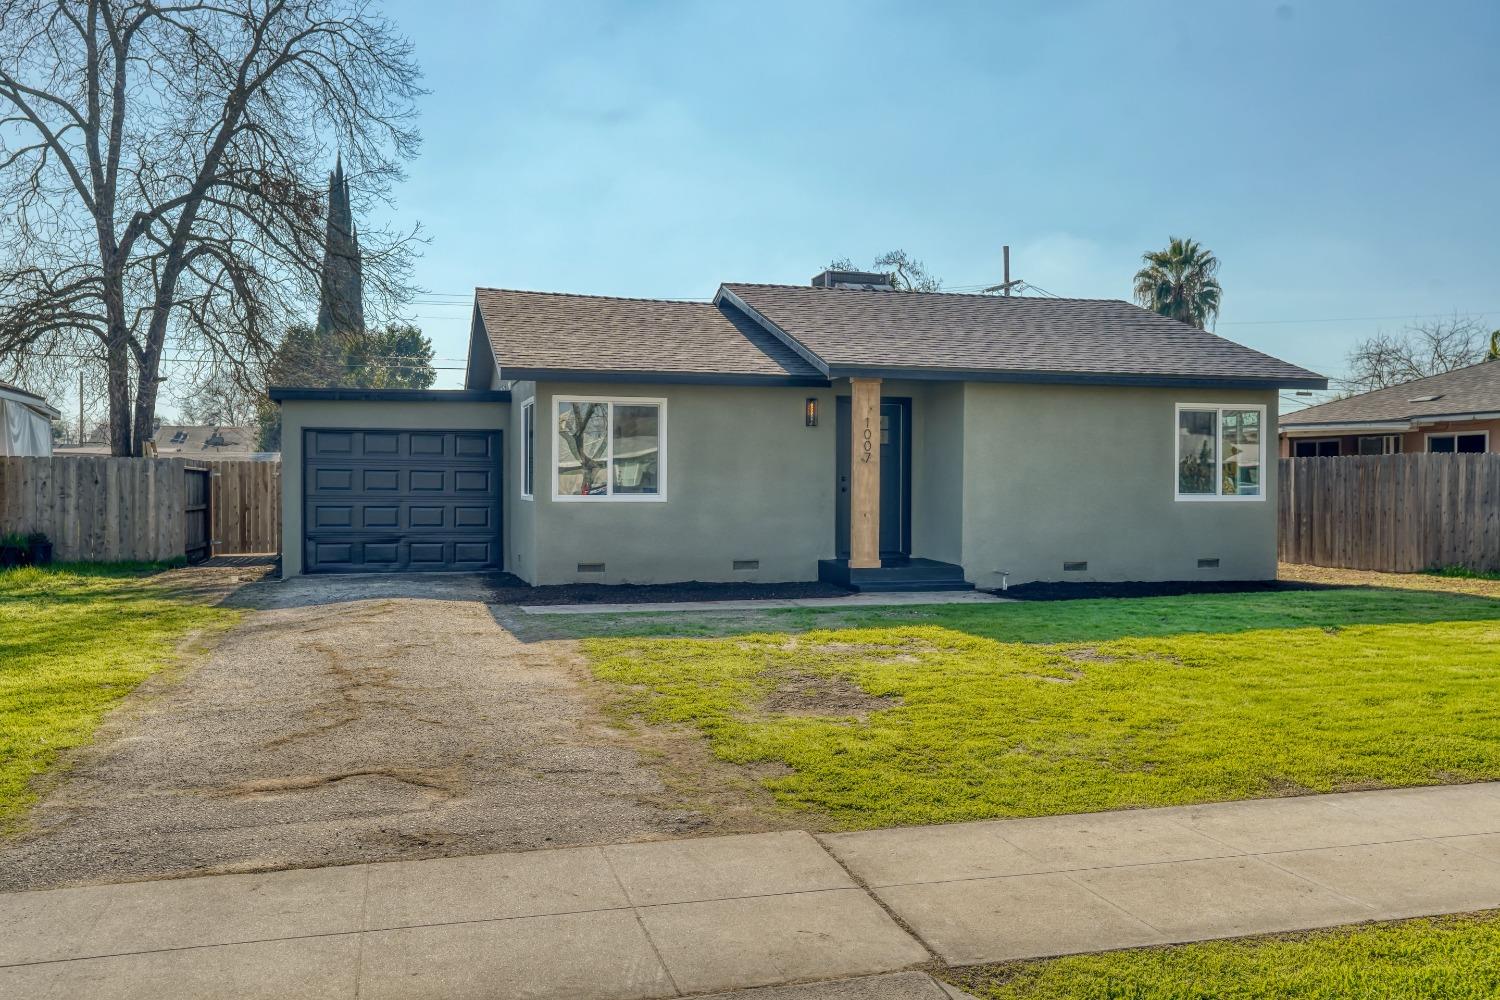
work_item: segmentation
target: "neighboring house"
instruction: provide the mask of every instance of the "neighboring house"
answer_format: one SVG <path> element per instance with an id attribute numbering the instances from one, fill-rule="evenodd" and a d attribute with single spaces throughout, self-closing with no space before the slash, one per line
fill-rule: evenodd
<path id="1" fill-rule="evenodd" d="M 148 453 L 158 457 L 218 459 L 277 460 L 278 453 L 257 451 L 258 434 L 256 428 L 219 425 L 178 425 L 160 424 L 148 443 Z M 57 453 L 63 455 L 107 456 L 111 453 L 108 442 L 88 442 L 80 444 L 58 446 Z"/>
<path id="2" fill-rule="evenodd" d="M 1488 361 L 1426 378 L 1333 401 L 1283 415 L 1281 422 L 1281 457 L 1325 457 L 1420 452 L 1500 452 L 1500 361 Z"/>
<path id="3" fill-rule="evenodd" d="M 44 398 L 7 382 L 0 381 L 0 457 L 45 457 L 53 454 L 52 422 L 61 415 Z"/>
<path id="4" fill-rule="evenodd" d="M 257 456 L 257 428 L 214 425 L 175 425 L 163 424 L 158 427 L 151 440 L 151 446 L 158 457 L 247 459 Z"/>
<path id="5" fill-rule="evenodd" d="M 483 289 L 475 297 L 465 390 L 434 391 L 273 388 L 283 416 L 284 573 L 503 568 L 531 583 L 839 580 L 867 588 L 999 586 L 1037 580 L 1210 580 L 1274 578 L 1276 568 L 1275 435 L 1278 389 L 1327 385 L 1311 372 L 1123 302 L 901 292 L 838 287 L 846 282 L 890 289 L 885 276 L 824 272 L 811 287 L 724 284 L 709 304 Z"/>

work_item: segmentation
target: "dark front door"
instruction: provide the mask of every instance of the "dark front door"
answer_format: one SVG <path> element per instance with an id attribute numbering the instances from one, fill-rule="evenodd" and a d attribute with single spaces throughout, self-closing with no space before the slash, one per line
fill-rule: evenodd
<path id="1" fill-rule="evenodd" d="M 304 431 L 304 499 L 305 571 L 311 573 L 379 572 L 492 569 L 501 566 L 500 432 L 479 430 L 311 429 Z"/>
<path id="2" fill-rule="evenodd" d="M 911 400 L 907 398 L 884 398 L 880 408 L 880 554 L 882 559 L 898 560 L 910 556 L 910 458 Z M 850 545 L 850 500 L 851 456 L 850 427 L 851 399 L 845 396 L 837 399 L 836 428 L 837 440 L 837 465 L 836 546 L 838 558 L 848 558 Z"/>

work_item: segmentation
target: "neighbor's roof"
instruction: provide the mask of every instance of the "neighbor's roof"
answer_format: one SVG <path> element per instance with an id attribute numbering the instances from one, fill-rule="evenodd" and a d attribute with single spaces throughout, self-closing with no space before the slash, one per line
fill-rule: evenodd
<path id="1" fill-rule="evenodd" d="M 1397 422 L 1500 412 L 1500 361 L 1488 361 L 1429 377 L 1309 407 L 1282 417 L 1281 426 L 1288 427 Z"/>
<path id="2" fill-rule="evenodd" d="M 159 456 L 186 456 L 243 455 L 257 452 L 257 434 L 253 428 L 217 425 L 173 425 L 161 424 L 151 438 Z"/>
<path id="3" fill-rule="evenodd" d="M 58 411 L 46 401 L 44 397 L 8 382 L 0 380 L 0 394 L 9 396 L 37 411 L 42 413 L 54 420 L 60 415 Z"/>
<path id="4" fill-rule="evenodd" d="M 1327 381 L 1315 373 L 1180 322 L 1118 300 L 1050 299 L 945 293 L 910 293 L 778 285 L 724 284 L 720 297 L 739 301 L 822 361 L 831 375 L 898 374 L 1046 381 L 1088 381 L 1158 383 L 1243 383 L 1323 388 Z"/>
<path id="5" fill-rule="evenodd" d="M 504 379 L 568 378 L 596 373 L 646 378 L 664 374 L 685 381 L 729 381 L 805 384 L 823 381 L 822 373 L 774 336 L 729 305 L 479 288 L 476 292 L 476 312 Z"/>

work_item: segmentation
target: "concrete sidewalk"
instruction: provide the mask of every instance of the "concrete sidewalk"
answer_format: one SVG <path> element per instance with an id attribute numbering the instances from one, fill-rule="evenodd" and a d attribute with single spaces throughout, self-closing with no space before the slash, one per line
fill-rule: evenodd
<path id="1" fill-rule="evenodd" d="M 1324 926 L 1358 921 L 1500 907 L 1500 783 L 1363 793 L 830 835 L 819 839 L 793 832 L 0 894 L 0 996 L 64 998 L 195 997 L 558 998 L 608 1000 L 689 995 L 922 968 Z M 924 975 L 900 975 L 770 996 L 920 998 L 938 988 Z"/>

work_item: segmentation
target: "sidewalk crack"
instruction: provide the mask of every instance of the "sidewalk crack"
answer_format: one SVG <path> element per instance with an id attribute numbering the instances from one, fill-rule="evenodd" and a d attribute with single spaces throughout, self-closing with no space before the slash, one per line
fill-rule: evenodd
<path id="1" fill-rule="evenodd" d="M 930 944 L 899 913 L 886 903 L 870 885 L 847 865 L 834 850 L 830 849 L 820 836 L 813 834 L 812 838 L 818 845 L 845 873 L 852 883 L 884 912 L 900 929 L 906 933 L 921 946 L 938 966 L 946 968 L 947 964 Z"/>
<path id="2" fill-rule="evenodd" d="M 608 851 L 602 848 L 598 849 L 611 875 L 627 902 L 631 913 L 663 971 L 674 994 L 679 997 L 684 995 L 661 951 L 643 920 L 640 907 L 635 905 L 632 897 L 616 870 Z"/>

